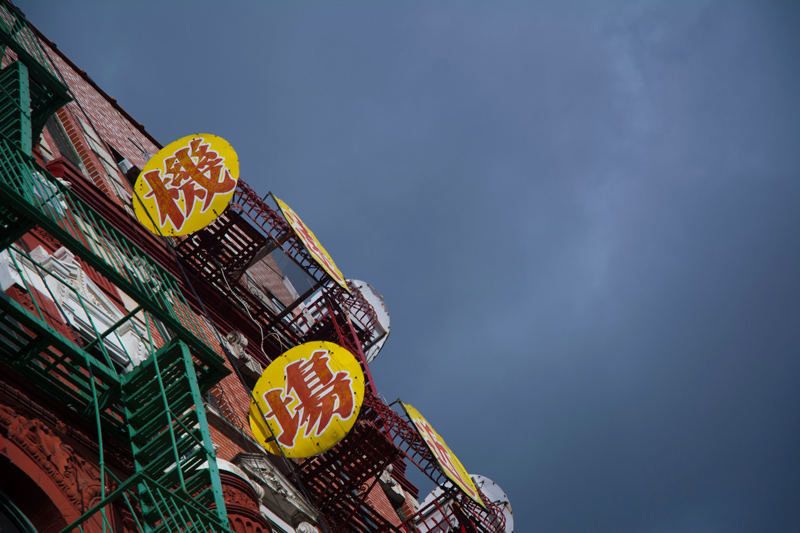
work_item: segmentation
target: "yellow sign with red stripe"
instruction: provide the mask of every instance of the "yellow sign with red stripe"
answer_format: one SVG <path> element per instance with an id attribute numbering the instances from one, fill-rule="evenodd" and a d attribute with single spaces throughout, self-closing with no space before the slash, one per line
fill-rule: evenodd
<path id="1" fill-rule="evenodd" d="M 284 202 L 273 195 L 278 206 L 295 233 L 303 243 L 305 247 L 314 259 L 328 274 L 336 283 L 349 292 L 351 292 L 349 288 L 346 280 L 325 249 L 318 240 L 310 229 L 306 226 L 295 212 Z"/>
<path id="2" fill-rule="evenodd" d="M 310 457 L 328 450 L 346 436 L 356 422 L 363 401 L 365 385 L 363 372 L 357 360 L 349 351 L 333 343 L 322 341 L 314 341 L 292 348 L 273 361 L 265 370 L 254 387 L 249 414 L 250 426 L 255 437 L 271 454 L 297 458 Z"/>
<path id="3" fill-rule="evenodd" d="M 238 181 L 239 171 L 238 156 L 229 143 L 220 137 L 208 134 L 197 134 L 182 138 L 166 146 L 148 161 L 134 184 L 135 197 L 133 201 L 134 211 L 138 220 L 154 234 L 166 236 L 188 235 L 205 227 L 215 220 L 227 207 L 234 194 Z"/>
<path id="4" fill-rule="evenodd" d="M 479 492 L 472 479 L 462 464 L 449 448 L 443 439 L 430 425 L 427 421 L 413 406 L 401 402 L 408 416 L 432 453 L 435 457 L 445 475 L 471 499 L 485 508 Z"/>

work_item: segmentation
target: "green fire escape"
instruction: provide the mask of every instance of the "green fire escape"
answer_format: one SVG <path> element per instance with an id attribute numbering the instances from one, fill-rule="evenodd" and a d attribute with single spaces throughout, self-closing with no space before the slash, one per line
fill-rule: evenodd
<path id="1" fill-rule="evenodd" d="M 63 531 L 82 530 L 90 523 L 110 531 L 109 503 L 125 507 L 141 531 L 229 531 L 219 474 L 202 400 L 203 394 L 227 373 L 222 360 L 210 347 L 202 324 L 185 300 L 175 279 L 114 227 L 98 216 L 62 182 L 36 163 L 30 152 L 50 115 L 70 100 L 67 89 L 59 80 L 25 19 L 14 7 L 0 0 L 0 38 L 4 67 L 0 72 L 0 258 L 15 277 L 22 297 L 13 298 L 0 291 L 0 361 L 30 381 L 53 400 L 83 416 L 97 427 L 102 495 L 95 505 Z M 90 304 L 58 273 L 42 264 L 42 259 L 17 241 L 34 227 L 43 230 L 81 261 L 101 274 L 124 294 L 125 313 L 111 325 L 92 321 L 78 334 L 65 318 L 72 312 L 59 305 L 56 291 L 68 291 L 84 310 Z M 125 479 L 113 473 L 104 460 L 103 439 L 110 437 L 130 446 L 136 472 Z M 136 332 L 152 354 L 138 365 L 111 349 L 119 345 L 123 329 Z"/>

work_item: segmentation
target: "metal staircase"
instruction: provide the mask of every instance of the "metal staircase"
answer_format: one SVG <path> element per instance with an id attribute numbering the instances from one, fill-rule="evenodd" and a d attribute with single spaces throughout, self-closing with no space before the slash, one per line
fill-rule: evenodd
<path id="1" fill-rule="evenodd" d="M 219 525 L 219 517 L 214 515 L 213 509 L 224 509 L 222 491 L 199 387 L 196 380 L 191 355 L 186 345 L 178 341 L 145 362 L 125 378 L 122 388 L 129 434 L 137 473 L 141 478 L 139 489 L 143 518 L 148 525 L 159 524 L 149 530 L 156 532 L 181 530 L 182 525 L 192 523 L 197 530 L 212 530 Z"/>
<path id="2" fill-rule="evenodd" d="M 221 358 L 210 347 L 206 325 L 186 302 L 176 279 L 36 162 L 30 151 L 48 116 L 69 100 L 67 90 L 52 71 L 35 34 L 15 7 L 0 0 L 0 40 L 5 68 L 0 71 L 0 265 L 7 277 L 17 281 L 5 292 L 0 292 L 0 367 L 26 377 L 40 393 L 97 425 L 101 493 L 101 500 L 63 531 L 95 529 L 112 530 L 106 507 L 112 503 L 126 506 L 141 532 L 204 531 L 229 532 L 219 475 L 202 400 L 203 394 L 228 373 Z M 91 318 L 90 305 L 64 276 L 42 264 L 41 257 L 16 241 L 35 227 L 47 234 L 48 241 L 59 243 L 84 264 L 93 268 L 117 289 L 126 305 L 119 318 L 104 324 Z M 131 447 L 136 472 L 122 480 L 105 465 L 103 439 L 111 437 Z M 151 355 L 137 366 L 131 354 L 118 354 L 123 326 L 126 332 L 135 331 Z M 68 292 L 91 323 L 79 331 L 62 302 Z"/>

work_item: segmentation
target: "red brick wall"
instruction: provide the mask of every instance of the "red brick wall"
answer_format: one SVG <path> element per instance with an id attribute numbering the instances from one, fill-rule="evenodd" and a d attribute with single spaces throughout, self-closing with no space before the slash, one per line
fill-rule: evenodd
<path id="1" fill-rule="evenodd" d="M 51 299 L 32 287 L 28 287 L 28 290 L 21 286 L 15 284 L 7 290 L 5 292 L 10 298 L 25 307 L 36 317 L 43 320 L 48 325 L 73 343 L 77 343 L 72 331 L 65 321 L 63 316 L 56 305 Z"/>
<path id="2" fill-rule="evenodd" d="M 63 126 L 69 138 L 81 159 L 93 183 L 99 188 L 111 199 L 118 201 L 117 197 L 106 173 L 96 154 L 92 150 L 81 129 L 80 123 L 86 119 L 76 114 L 73 108 L 78 104 L 71 103 L 57 111 L 57 115 Z"/>
<path id="3" fill-rule="evenodd" d="M 402 522 L 390 502 L 379 483 L 375 483 L 365 500 L 365 504 L 369 505 L 394 526 L 400 527 Z M 367 487 L 373 482 L 371 480 L 367 482 Z"/>
<path id="4" fill-rule="evenodd" d="M 264 286 L 273 294 L 285 305 L 293 303 L 295 299 L 283 283 L 283 279 L 277 264 L 271 256 L 267 256 L 248 269 L 248 273 L 259 286 Z"/>
<path id="5" fill-rule="evenodd" d="M 136 144 L 151 155 L 155 155 L 160 148 L 151 137 L 141 132 L 139 123 L 133 126 L 120 110 L 115 107 L 116 101 L 109 96 L 103 94 L 88 81 L 86 73 L 78 70 L 64 59 L 59 53 L 50 49 L 48 53 L 63 77 L 70 90 L 81 103 L 82 109 L 74 103 L 68 104 L 73 115 L 81 120 L 86 120 L 83 114 L 84 110 L 91 119 L 101 138 L 112 145 L 119 153 L 128 159 L 131 163 L 141 168 L 146 164 L 146 158 Z"/>
<path id="6" fill-rule="evenodd" d="M 412 516 L 414 516 L 417 512 L 417 503 L 415 499 L 409 494 L 405 491 L 405 500 L 400 509 L 399 512 L 402 516 L 403 520 L 408 520 Z"/>
<path id="7" fill-rule="evenodd" d="M 211 423 L 209 426 L 212 442 L 218 447 L 216 455 L 220 459 L 231 461 L 233 457 L 242 451 L 239 446 L 220 431 Z"/>

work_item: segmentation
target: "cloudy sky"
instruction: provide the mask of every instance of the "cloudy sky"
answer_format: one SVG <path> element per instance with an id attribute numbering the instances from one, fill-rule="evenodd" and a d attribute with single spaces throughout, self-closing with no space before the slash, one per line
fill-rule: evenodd
<path id="1" fill-rule="evenodd" d="M 65 2 L 17 1 L 30 20 L 164 144 L 194 132 L 209 132 L 227 138 L 239 153 L 243 178 L 260 192 L 272 191 L 291 205 L 319 237 L 346 276 L 371 282 L 386 297 L 394 330 L 372 369 L 379 389 L 390 402 L 399 396 L 425 414 L 472 473 L 487 475 L 510 495 L 518 532 L 800 532 L 800 49 L 800 2 L 553 2 L 363 2 Z"/>

